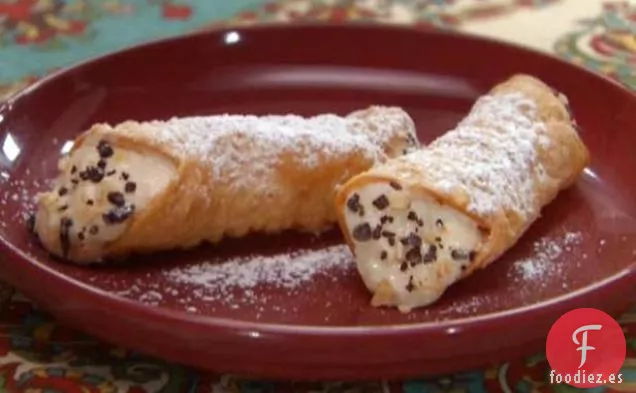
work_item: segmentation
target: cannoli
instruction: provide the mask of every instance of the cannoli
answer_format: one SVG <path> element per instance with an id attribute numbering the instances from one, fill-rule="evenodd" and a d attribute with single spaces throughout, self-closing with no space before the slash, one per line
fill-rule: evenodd
<path id="1" fill-rule="evenodd" d="M 340 187 L 335 199 L 340 227 L 355 257 L 361 279 L 372 294 L 371 305 L 396 307 L 405 312 L 435 303 L 450 286 L 492 263 L 517 242 L 527 229 L 540 215 L 542 208 L 553 200 L 560 191 L 572 185 L 589 161 L 589 152 L 578 134 L 576 124 L 570 115 L 567 99 L 536 78 L 526 75 L 516 75 L 496 86 L 475 102 L 468 115 L 453 129 L 417 151 L 395 158 L 356 175 Z"/>
<path id="2" fill-rule="evenodd" d="M 336 186 L 356 174 L 390 158 L 402 155 L 419 146 L 413 121 L 406 112 L 399 108 L 374 106 L 342 116 L 323 114 L 312 117 L 289 115 L 249 116 L 219 115 L 144 122 L 127 121 L 113 127 L 105 124 L 95 125 L 76 139 L 71 150 L 59 161 L 59 173 L 52 190 L 37 196 L 33 228 L 44 248 L 59 258 L 82 264 L 126 259 L 129 254 L 191 248 L 203 242 L 215 243 L 226 237 L 240 237 L 251 232 L 272 233 L 288 230 L 319 232 L 337 224 L 337 217 L 333 200 Z"/>

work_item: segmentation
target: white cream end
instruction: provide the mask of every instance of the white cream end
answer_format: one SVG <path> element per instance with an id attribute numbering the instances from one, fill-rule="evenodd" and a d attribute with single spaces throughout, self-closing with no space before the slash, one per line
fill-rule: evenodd
<path id="1" fill-rule="evenodd" d="M 346 226 L 354 246 L 358 271 L 365 285 L 375 295 L 371 303 L 376 306 L 395 306 L 405 313 L 415 308 L 429 305 L 437 301 L 449 286 L 456 282 L 474 259 L 482 239 L 482 233 L 474 220 L 451 207 L 439 204 L 435 199 L 424 195 L 411 193 L 398 184 L 393 183 L 371 183 L 348 195 L 345 217 Z"/>
<path id="2" fill-rule="evenodd" d="M 126 230 L 136 214 L 143 211 L 153 197 L 161 193 L 177 175 L 177 168 L 168 158 L 153 152 L 142 153 L 114 145 L 95 135 L 87 138 L 78 149 L 74 150 L 60 161 L 60 174 L 55 181 L 53 190 L 38 196 L 37 210 L 35 216 L 34 231 L 46 249 L 56 256 L 79 263 L 89 263 L 102 261 L 103 247 L 119 238 Z"/>

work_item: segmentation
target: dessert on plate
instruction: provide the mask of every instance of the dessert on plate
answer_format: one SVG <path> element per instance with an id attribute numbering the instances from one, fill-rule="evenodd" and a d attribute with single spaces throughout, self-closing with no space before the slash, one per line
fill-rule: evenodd
<path id="1" fill-rule="evenodd" d="M 455 128 L 442 135 L 425 147 L 375 166 L 354 176 L 340 187 L 335 200 L 341 229 L 356 259 L 357 268 L 364 283 L 372 294 L 371 305 L 396 307 L 405 312 L 435 303 L 450 286 L 492 263 L 517 242 L 533 222 L 539 218 L 542 208 L 552 201 L 560 191 L 572 185 L 589 162 L 589 153 L 570 114 L 566 97 L 532 76 L 516 75 L 496 86 L 477 100 L 468 114 Z"/>
<path id="2" fill-rule="evenodd" d="M 52 190 L 38 195 L 33 228 L 44 248 L 59 258 L 82 264 L 124 259 L 131 254 L 190 248 L 204 242 L 217 242 L 226 237 L 239 237 L 251 232 L 274 233 L 291 229 L 309 232 L 319 232 L 337 224 L 337 215 L 333 202 L 336 186 L 358 173 L 419 147 L 413 121 L 405 111 L 397 107 L 373 106 L 345 115 L 323 114 L 312 117 L 289 115 L 252 116 L 248 115 L 218 115 L 143 122 L 127 121 L 117 125 L 97 124 L 78 137 L 69 153 L 60 159 L 59 172 Z"/>

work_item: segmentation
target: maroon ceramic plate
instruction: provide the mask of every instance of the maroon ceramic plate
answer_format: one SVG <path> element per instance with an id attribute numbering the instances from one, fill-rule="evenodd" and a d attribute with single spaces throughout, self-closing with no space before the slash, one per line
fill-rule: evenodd
<path id="1" fill-rule="evenodd" d="M 636 168 L 636 99 L 626 90 L 603 78 L 550 57 L 498 43 L 441 32 L 425 32 L 389 27 L 296 26 L 255 28 L 198 35 L 146 45 L 91 61 L 52 76 L 16 97 L 0 109 L 0 223 L 2 273 L 12 283 L 66 323 L 111 342 L 179 362 L 223 372 L 275 378 L 397 378 L 455 371 L 542 351 L 550 325 L 564 312 L 577 307 L 598 307 L 616 316 L 627 309 L 635 291 L 636 187 L 632 168 Z M 336 230 L 318 239 L 292 234 L 274 237 L 254 236 L 184 253 L 169 253 L 141 258 L 129 267 L 89 269 L 60 264 L 48 258 L 28 236 L 23 216 L 28 210 L 28 200 L 55 172 L 55 163 L 66 142 L 93 123 L 215 113 L 345 113 L 371 104 L 400 105 L 414 116 L 422 142 L 427 142 L 459 122 L 477 96 L 517 71 L 534 74 L 568 95 L 585 141 L 591 149 L 592 163 L 575 187 L 562 193 L 517 245 L 494 265 L 453 287 L 435 306 L 408 314 L 373 308 Z M 304 254 L 285 256 L 286 252 L 303 249 Z M 240 265 L 254 255 L 262 258 Z"/>

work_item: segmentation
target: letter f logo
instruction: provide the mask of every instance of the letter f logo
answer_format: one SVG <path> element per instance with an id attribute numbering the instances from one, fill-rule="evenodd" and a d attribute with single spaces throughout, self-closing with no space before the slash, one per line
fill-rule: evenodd
<path id="1" fill-rule="evenodd" d="M 573 336 L 572 334 L 572 339 L 575 344 L 580 345 L 577 349 L 577 351 L 581 351 L 581 362 L 578 368 L 580 369 L 586 362 L 586 356 L 588 350 L 594 350 L 595 348 L 587 345 L 588 331 L 593 330 L 599 330 L 603 327 L 600 325 L 585 325 L 587 326 L 582 326 L 574 331 Z M 582 332 L 582 343 L 577 338 L 578 334 Z"/>

